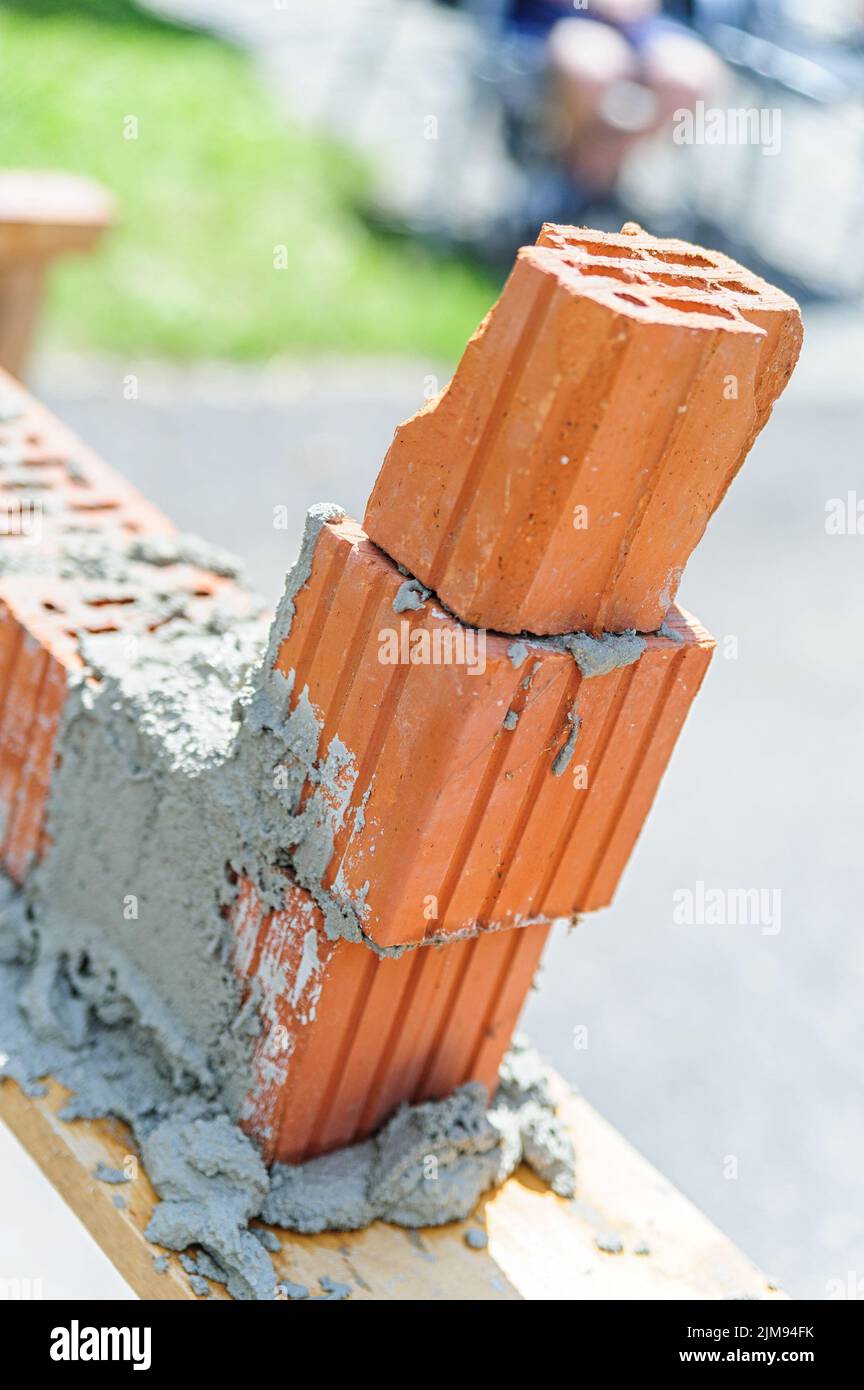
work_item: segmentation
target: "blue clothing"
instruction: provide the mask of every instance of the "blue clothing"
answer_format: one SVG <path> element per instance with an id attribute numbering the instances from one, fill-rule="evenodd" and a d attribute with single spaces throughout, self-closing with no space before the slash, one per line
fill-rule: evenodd
<path id="1" fill-rule="evenodd" d="M 545 37 L 558 21 L 565 19 L 586 19 L 605 24 L 621 34 L 637 53 L 660 34 L 666 32 L 682 32 L 682 26 L 658 13 L 628 24 L 618 24 L 592 12 L 590 6 L 581 9 L 558 3 L 553 0 L 513 0 L 508 21 L 511 27 L 518 31 L 536 36 Z"/>
<path id="2" fill-rule="evenodd" d="M 534 33 L 545 34 L 561 19 L 571 15 L 588 17 L 588 10 L 570 10 L 563 5 L 554 3 L 554 0 L 513 0 L 510 13 L 510 22 L 514 27 Z"/>

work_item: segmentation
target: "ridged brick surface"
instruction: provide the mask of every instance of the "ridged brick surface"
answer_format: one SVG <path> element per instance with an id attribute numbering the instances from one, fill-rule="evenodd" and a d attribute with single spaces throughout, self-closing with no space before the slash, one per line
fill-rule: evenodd
<path id="1" fill-rule="evenodd" d="M 800 315 L 796 303 L 727 258 L 683 243 L 549 226 L 541 233 L 541 246 L 522 249 L 500 299 L 470 342 L 452 380 L 437 398 L 397 430 L 367 506 L 363 525 L 372 540 L 426 584 L 465 622 L 507 632 L 656 631 L 676 594 L 681 572 L 791 374 L 801 345 Z"/>
<path id="2" fill-rule="evenodd" d="M 4 372 L 0 371 L 0 540 L 4 547 L 21 544 L 50 554 L 76 538 L 85 538 L 90 531 L 109 532 L 128 542 L 140 535 L 172 535 L 177 529 L 158 509 Z M 16 515 L 20 514 L 22 499 L 39 510 L 38 535 L 12 535 Z"/>
<path id="3" fill-rule="evenodd" d="M 67 693 L 67 671 L 28 631 L 16 622 L 7 606 L 0 604 L 0 789 L 0 861 L 14 880 L 21 883 L 38 852 L 53 763 L 54 743 Z"/>
<path id="4" fill-rule="evenodd" d="M 237 968 L 242 978 L 257 980 L 265 1025 L 255 1058 L 255 1085 L 248 1099 L 243 1125 L 261 1144 L 267 1160 L 296 1161 L 372 1134 L 400 1103 L 440 1097 L 472 1078 L 494 1091 L 498 1067 L 516 1025 L 549 930 L 542 925 L 491 934 L 441 947 L 423 946 L 395 958 L 380 958 L 362 944 L 327 941 L 317 906 L 301 888 L 288 884 L 285 909 L 274 913 L 263 908 L 252 884 L 242 881 L 232 915 L 237 941 Z"/>
<path id="5" fill-rule="evenodd" d="M 514 668 L 509 637 L 485 634 L 485 670 L 472 676 L 466 664 L 382 662 L 382 634 L 399 631 L 405 656 L 424 633 L 433 652 L 436 635 L 457 641 L 460 625 L 430 600 L 419 610 L 394 614 L 393 603 L 404 578 L 353 521 L 325 524 L 318 537 L 310 580 L 297 596 L 293 627 L 278 652 L 276 666 L 293 680 L 293 701 L 306 692 L 322 726 L 320 756 L 337 736 L 354 755 L 356 779 L 324 882 L 336 898 L 365 901 L 364 931 L 379 945 L 388 946 L 588 910 L 608 904 L 711 656 L 714 641 L 694 620 L 674 611 L 669 626 L 679 637 L 652 635 L 638 663 L 584 679 L 569 652 L 527 640 L 525 661 Z M 552 766 L 569 736 L 571 715 L 580 719 L 579 733 L 570 765 L 558 776 Z"/>

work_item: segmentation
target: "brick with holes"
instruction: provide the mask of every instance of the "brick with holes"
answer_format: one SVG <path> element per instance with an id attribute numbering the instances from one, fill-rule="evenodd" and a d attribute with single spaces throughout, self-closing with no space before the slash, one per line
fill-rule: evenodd
<path id="1" fill-rule="evenodd" d="M 308 700 L 320 724 L 318 762 L 325 765 L 335 745 L 345 749 L 338 796 L 324 795 L 313 779 L 306 785 L 305 816 L 326 826 L 335 846 L 321 884 L 335 902 L 357 915 L 362 932 L 383 948 L 557 918 L 608 904 L 710 659 L 714 641 L 695 621 L 674 610 L 664 634 L 650 637 L 637 661 L 586 677 L 565 645 L 552 639 L 523 641 L 466 628 L 409 583 L 352 520 L 326 522 L 317 535 L 309 580 L 296 596 L 294 621 L 275 658 L 294 707 Z M 416 608 L 401 608 L 406 593 Z"/>
<path id="2" fill-rule="evenodd" d="M 9 548 L 54 555 L 92 535 L 111 537 L 119 552 L 138 536 L 171 536 L 177 528 L 122 476 L 114 471 L 72 432 L 4 372 L 0 371 L 0 543 Z"/>
<path id="3" fill-rule="evenodd" d="M 223 614 L 246 614 L 251 597 L 229 577 L 177 559 L 170 550 L 176 527 L 6 374 L 0 370 L 0 863 L 15 881 L 22 882 L 45 845 L 44 823 L 57 736 L 71 681 L 79 679 L 83 669 L 81 643 L 90 634 L 120 631 L 132 639 L 154 629 L 154 614 L 167 623 L 175 612 L 205 619 L 216 605 Z M 135 546 L 150 545 L 150 559 L 135 557 Z"/>
<path id="4" fill-rule="evenodd" d="M 801 343 L 800 314 L 794 301 L 723 256 L 675 240 L 547 226 L 537 247 L 523 248 L 499 301 L 472 338 L 450 384 L 434 401 L 398 429 L 366 508 L 364 526 L 371 539 L 431 589 L 465 622 L 506 632 L 656 631 L 676 594 L 682 570 L 792 372 Z"/>
<path id="5" fill-rule="evenodd" d="M 328 939 L 315 901 L 295 884 L 286 884 L 284 907 L 278 912 L 264 906 L 251 882 L 242 881 L 231 913 L 236 939 L 236 969 L 243 980 L 257 983 L 264 1028 L 256 1045 L 253 1085 L 245 1103 L 242 1126 L 259 1141 L 266 1161 L 295 1162 L 369 1135 L 403 1102 L 443 1097 L 465 1081 L 478 1080 L 493 1092 L 499 1065 L 532 982 L 549 929 L 541 924 L 450 943 L 446 947 L 424 946 L 396 957 L 378 956 L 364 944 Z"/>

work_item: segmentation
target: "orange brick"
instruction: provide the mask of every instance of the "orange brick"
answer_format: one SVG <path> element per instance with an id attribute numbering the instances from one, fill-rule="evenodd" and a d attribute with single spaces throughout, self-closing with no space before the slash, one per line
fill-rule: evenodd
<path id="1" fill-rule="evenodd" d="M 39 852 L 40 834 L 43 826 L 55 756 L 55 741 L 68 692 L 67 673 L 54 657 L 46 653 L 37 704 L 29 736 L 29 746 L 21 771 L 12 814 L 7 824 L 6 836 L 2 848 L 2 861 L 7 871 L 16 882 L 22 883 Z"/>
<path id="2" fill-rule="evenodd" d="M 0 546 L 29 546 L 42 553 L 54 553 L 81 532 L 110 531 L 120 543 L 127 543 L 139 535 L 172 535 L 177 528 L 132 485 L 112 469 L 4 371 L 0 372 L 0 522 L 25 499 L 39 509 L 39 535 L 35 538 L 10 535 L 5 527 L 0 534 Z"/>
<path id="3" fill-rule="evenodd" d="M 171 539 L 175 526 L 11 379 L 0 370 L 0 558 L 26 562 L 0 573 L 0 862 L 16 881 L 22 881 L 45 844 L 43 829 L 57 732 L 67 694 L 69 673 L 82 671 L 81 640 L 89 634 L 118 631 L 133 637 L 151 632 L 175 612 L 203 622 L 216 605 L 224 613 L 246 616 L 255 599 L 232 580 L 185 563 L 129 564 L 124 552 L 138 537 Z M 130 576 L 116 582 L 92 580 L 63 561 L 62 551 L 82 538 L 93 535 L 119 555 Z M 22 517 L 21 500 L 36 504 L 24 530 L 14 524 Z M 157 623 L 150 600 L 157 595 L 170 601 Z"/>
<path id="4" fill-rule="evenodd" d="M 47 659 L 45 652 L 36 639 L 23 629 L 19 629 L 19 636 L 6 686 L 3 708 L 0 714 L 0 843 L 5 843 L 13 818 L 25 763 L 32 727 L 36 719 L 41 685 L 44 677 Z"/>
<path id="5" fill-rule="evenodd" d="M 80 672 L 84 664 L 78 646 L 86 634 L 120 631 L 131 637 L 146 635 L 152 627 L 152 615 L 145 603 L 113 590 L 112 586 L 36 572 L 0 575 L 0 863 L 16 881 L 22 882 L 38 853 L 53 766 L 56 736 L 68 692 L 70 672 Z M 159 569 L 142 565 L 137 575 L 140 600 L 147 598 L 147 586 L 178 595 L 178 607 L 192 618 L 205 619 L 214 602 L 225 612 L 244 615 L 253 599 L 231 581 L 186 565 L 174 565 Z"/>
<path id="6" fill-rule="evenodd" d="M 449 641 L 456 652 L 465 629 L 429 599 L 420 610 L 394 614 L 393 603 L 404 577 L 351 520 L 326 523 L 318 536 L 310 578 L 297 597 L 293 627 L 277 653 L 276 667 L 293 680 L 293 704 L 307 694 L 322 728 L 319 759 L 338 736 L 354 759 L 348 806 L 338 817 L 332 857 L 323 884 L 338 902 L 358 904 L 364 932 L 381 947 L 568 915 L 608 904 L 714 648 L 711 637 L 691 619 L 674 614 L 679 637 L 652 635 L 637 663 L 584 678 L 569 652 L 539 641 L 525 641 L 526 658 L 515 668 L 509 638 L 485 633 L 484 668 L 471 675 L 469 665 L 381 661 L 385 633 L 398 633 L 403 657 L 424 640 L 430 652 Z M 558 776 L 553 765 L 569 737 L 571 716 L 580 721 L 572 765 Z"/>
<path id="7" fill-rule="evenodd" d="M 675 597 L 681 572 L 791 373 L 801 344 L 800 316 L 795 302 L 726 258 L 679 242 L 549 227 L 541 234 L 542 246 L 522 249 L 501 297 L 470 342 L 450 384 L 434 401 L 398 429 L 368 503 L 363 525 L 371 539 L 430 588 L 462 621 L 504 632 L 655 631 Z"/>
<path id="8" fill-rule="evenodd" d="M 363 944 L 327 940 L 318 908 L 300 887 L 287 885 L 285 909 L 272 913 L 263 908 L 251 883 L 243 881 L 232 913 L 237 937 L 237 969 L 242 979 L 258 981 L 264 1025 L 255 1060 L 255 1083 L 247 1101 L 243 1127 L 261 1143 L 265 1159 L 295 1162 L 372 1134 L 400 1103 L 442 1097 L 467 1080 L 479 1080 L 491 1091 L 548 934 L 548 926 L 531 926 L 437 947 L 420 947 L 396 958 L 378 957 Z"/>

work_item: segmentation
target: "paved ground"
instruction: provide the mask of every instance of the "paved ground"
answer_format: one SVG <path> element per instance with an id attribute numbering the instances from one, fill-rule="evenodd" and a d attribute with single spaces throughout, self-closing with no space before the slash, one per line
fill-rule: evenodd
<path id="1" fill-rule="evenodd" d="M 860 1002 L 864 968 L 859 869 L 864 760 L 859 623 L 864 599 L 864 536 L 825 534 L 825 502 L 859 486 L 864 404 L 855 398 L 864 334 L 858 322 L 813 321 L 802 370 L 687 571 L 681 597 L 721 639 L 737 639 L 738 659 L 718 654 L 614 907 L 554 941 L 524 1023 L 554 1061 L 618 1127 L 752 1255 L 796 1294 L 825 1297 L 827 1281 L 864 1277 L 864 1230 L 860 1170 L 864 1142 Z M 396 421 L 417 407 L 435 363 L 273 368 L 271 374 L 227 372 L 176 374 L 141 364 L 138 402 L 122 398 L 129 365 L 54 363 L 44 363 L 38 383 L 46 397 L 92 442 L 181 523 L 245 554 L 253 581 L 275 599 L 299 539 L 304 508 L 314 500 L 337 500 L 357 514 Z M 0 1132 L 0 1170 L 6 1183 L 0 1273 L 43 1278 L 46 1293 L 108 1295 L 122 1284 L 7 1135 Z M 781 930 L 772 936 L 755 927 L 675 926 L 672 893 L 701 881 L 709 887 L 781 890 Z M 273 530 L 273 507 L 287 503 L 294 523 L 290 532 Z"/>

